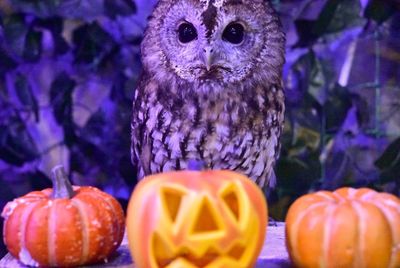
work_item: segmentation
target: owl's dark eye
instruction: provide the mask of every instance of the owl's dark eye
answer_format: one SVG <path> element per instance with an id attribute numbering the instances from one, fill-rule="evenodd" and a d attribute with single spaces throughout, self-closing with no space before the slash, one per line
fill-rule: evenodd
<path id="1" fill-rule="evenodd" d="M 242 24 L 238 23 L 230 23 L 225 29 L 222 36 L 224 40 L 233 44 L 239 44 L 243 41 L 244 37 L 244 28 Z"/>
<path id="2" fill-rule="evenodd" d="M 178 29 L 179 41 L 183 43 L 188 43 L 192 41 L 197 38 L 197 33 L 196 29 L 193 25 L 193 24 L 185 22 L 180 25 Z"/>

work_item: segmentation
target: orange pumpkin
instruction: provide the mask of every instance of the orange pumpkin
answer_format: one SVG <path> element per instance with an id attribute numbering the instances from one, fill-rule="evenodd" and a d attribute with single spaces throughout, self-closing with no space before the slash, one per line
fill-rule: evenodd
<path id="1" fill-rule="evenodd" d="M 130 249 L 136 265 L 140 268 L 159 268 L 163 267 L 174 268 L 182 267 L 189 268 L 198 267 L 217 268 L 252 267 L 255 263 L 263 244 L 268 219 L 266 201 L 262 192 L 250 179 L 237 173 L 229 171 L 180 171 L 153 175 L 142 180 L 137 186 L 129 202 L 127 217 L 127 230 Z"/>
<path id="2" fill-rule="evenodd" d="M 46 189 L 42 191 L 34 191 L 7 204 L 4 209 L 2 215 L 5 219 L 3 236 L 6 245 L 10 253 L 24 264 L 34 266 L 75 266 L 102 261 L 117 249 L 122 240 L 124 232 L 124 213 L 119 203 L 111 196 L 93 187 L 72 187 L 69 182 L 61 165 L 52 170 L 54 189 Z"/>
<path id="3" fill-rule="evenodd" d="M 342 188 L 334 192 L 322 191 L 306 195 L 296 200 L 289 210 L 286 219 L 286 241 L 289 254 L 294 264 L 298 267 L 347 267 L 396 268 L 400 267 L 400 199 L 387 193 L 379 193 L 367 188 L 360 189 Z"/>

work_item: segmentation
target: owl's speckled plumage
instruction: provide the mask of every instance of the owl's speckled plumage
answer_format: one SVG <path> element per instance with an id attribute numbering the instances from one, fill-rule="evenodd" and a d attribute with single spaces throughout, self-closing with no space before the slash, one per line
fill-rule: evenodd
<path id="1" fill-rule="evenodd" d="M 151 17 L 142 44 L 143 73 L 136 91 L 133 106 L 132 131 L 132 162 L 139 167 L 139 178 L 149 174 L 176 169 L 185 169 L 190 160 L 202 160 L 208 168 L 236 170 L 250 177 L 261 186 L 274 184 L 273 168 L 279 149 L 279 138 L 282 131 L 284 116 L 284 96 L 281 79 L 282 67 L 284 60 L 284 46 L 285 38 L 278 18 L 268 1 L 260 0 L 160 0 Z M 239 44 L 230 43 L 222 38 L 224 28 L 233 22 L 240 23 L 244 28 L 244 40 Z M 198 38 L 188 43 L 181 43 L 178 37 L 178 26 L 184 22 L 191 23 L 196 29 Z"/>

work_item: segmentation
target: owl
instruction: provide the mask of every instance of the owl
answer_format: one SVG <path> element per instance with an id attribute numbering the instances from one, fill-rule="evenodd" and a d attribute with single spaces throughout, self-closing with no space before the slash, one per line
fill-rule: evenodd
<path id="1" fill-rule="evenodd" d="M 131 152 L 133 164 L 138 167 L 139 179 L 146 175 L 173 170 L 187 169 L 190 161 L 201 161 L 207 169 L 228 169 L 247 175 L 261 187 L 271 187 L 275 184 L 274 166 L 280 147 L 279 141 L 284 121 L 284 93 L 282 85 L 282 67 L 284 63 L 285 38 L 280 21 L 270 2 L 262 0 L 160 0 L 150 18 L 141 46 L 143 70 L 134 95 L 132 119 L 132 141 Z"/>

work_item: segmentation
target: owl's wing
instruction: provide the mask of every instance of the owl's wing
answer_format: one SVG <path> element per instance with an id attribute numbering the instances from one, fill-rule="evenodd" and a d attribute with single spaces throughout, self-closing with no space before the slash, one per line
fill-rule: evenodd
<path id="1" fill-rule="evenodd" d="M 149 174 L 150 154 L 150 147 L 148 146 L 146 128 L 146 119 L 147 117 L 146 112 L 148 111 L 145 106 L 145 101 L 143 100 L 144 90 L 146 86 L 148 81 L 147 76 L 142 74 L 139 80 L 138 85 L 135 91 L 133 102 L 132 110 L 131 129 L 131 158 L 132 164 L 136 167 L 138 172 L 137 177 L 139 179 L 143 178 L 145 175 Z"/>
<path id="2" fill-rule="evenodd" d="M 139 88 L 135 89 L 135 93 L 132 106 L 131 127 L 131 160 L 132 164 L 136 167 L 138 167 L 139 159 L 139 149 L 141 146 L 140 142 L 138 138 L 139 137 L 137 129 L 138 129 L 141 123 L 141 122 L 138 121 L 138 112 L 139 114 L 137 102 L 138 96 L 138 92 Z"/>

